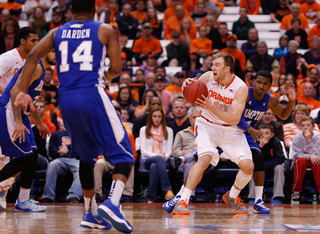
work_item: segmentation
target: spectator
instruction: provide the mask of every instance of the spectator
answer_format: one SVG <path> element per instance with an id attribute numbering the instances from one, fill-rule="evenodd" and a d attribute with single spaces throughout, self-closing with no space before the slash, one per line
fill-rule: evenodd
<path id="1" fill-rule="evenodd" d="M 184 129 L 185 129 L 191 125 L 187 115 L 187 111 L 186 100 L 182 97 L 178 97 L 174 99 L 172 106 L 172 114 L 174 118 L 173 120 L 167 123 L 167 126 L 171 128 L 173 130 L 174 138 L 178 132 Z"/>
<path id="2" fill-rule="evenodd" d="M 297 103 L 298 102 L 306 103 L 308 108 L 311 110 L 313 110 L 320 107 L 320 102 L 313 98 L 314 90 L 314 86 L 310 83 L 306 83 L 303 87 L 303 96 L 299 96 L 297 99 Z"/>
<path id="3" fill-rule="evenodd" d="M 206 26 L 207 34 L 207 38 L 211 40 L 212 42 L 216 39 L 214 38 L 220 37 L 219 34 L 219 30 L 218 30 L 215 17 L 211 15 L 208 15 L 206 18 L 204 26 Z"/>
<path id="4" fill-rule="evenodd" d="M 280 58 L 280 69 L 281 73 L 292 73 L 296 75 L 296 74 L 300 72 L 296 69 L 296 60 L 298 55 L 297 50 L 299 46 L 299 44 L 297 41 L 293 40 L 291 40 L 290 42 L 289 40 L 288 46 L 289 52 Z"/>
<path id="5" fill-rule="evenodd" d="M 52 1 L 48 0 L 38 0 L 40 1 L 34 0 L 26 0 L 23 5 L 23 12 L 26 13 L 28 19 L 29 18 L 30 20 L 30 15 L 31 17 L 33 13 L 34 14 L 36 8 L 41 8 L 43 12 L 43 14 L 49 10 L 52 4 Z M 28 25 L 31 26 L 31 23 Z"/>
<path id="6" fill-rule="evenodd" d="M 79 161 L 76 157 L 78 155 L 70 155 L 71 144 L 72 142 L 66 131 L 58 131 L 52 134 L 50 138 L 49 147 L 49 154 L 53 160 L 49 164 L 46 175 L 46 183 L 45 183 L 42 202 L 48 203 L 49 202 L 54 202 L 56 198 L 56 183 L 59 175 L 66 175 L 67 172 L 72 173 L 73 177 L 73 181 L 68 194 L 67 198 L 67 202 L 74 203 L 79 203 L 82 195 L 82 190 L 79 177 Z"/>
<path id="7" fill-rule="evenodd" d="M 52 4 L 50 8 L 46 14 L 46 16 L 48 20 L 49 21 L 53 20 L 52 15 L 53 17 L 53 12 L 61 12 L 62 14 L 62 21 L 64 24 L 65 20 L 65 16 L 64 15 L 68 8 L 70 8 L 71 2 L 72 1 L 62 0 L 57 0 Z"/>
<path id="8" fill-rule="evenodd" d="M 189 18 L 186 17 L 182 19 L 180 26 L 180 30 L 179 30 L 181 37 L 180 36 L 181 41 L 187 43 L 189 45 L 191 44 L 192 40 L 194 40 L 196 38 L 196 34 L 193 33 L 195 32 L 191 30 L 192 26 L 191 22 Z"/>
<path id="9" fill-rule="evenodd" d="M 112 79 L 111 83 L 119 83 L 120 77 L 123 74 L 128 74 L 131 78 L 133 75 L 133 69 L 127 65 L 127 55 L 126 53 L 122 51 L 121 53 L 122 65 L 122 71 L 120 76 L 116 77 L 113 79 Z"/>
<path id="10" fill-rule="evenodd" d="M 43 90 L 47 92 L 51 95 L 51 100 L 50 102 L 56 106 L 58 106 L 59 102 L 59 94 L 57 86 L 56 86 L 52 84 L 53 75 L 53 71 L 49 66 L 45 71 L 45 75 L 44 79 Z"/>
<path id="11" fill-rule="evenodd" d="M 151 7 L 155 7 L 155 8 L 158 12 L 162 12 L 162 14 L 165 10 L 166 8 L 167 10 L 167 2 L 165 0 L 161 0 L 159 1 L 151 1 L 153 2 L 149 1 L 149 3 L 147 0 L 147 5 L 148 3 L 147 8 L 149 9 Z"/>
<path id="12" fill-rule="evenodd" d="M 52 122 L 52 116 L 56 108 L 54 104 L 51 103 L 51 98 L 52 100 L 51 94 L 47 92 L 44 92 L 44 100 L 46 108 L 45 111 L 47 115 L 48 115 Z M 56 125 L 56 129 L 58 129 L 57 127 Z M 54 122 L 53 124 L 55 124 Z"/>
<path id="13" fill-rule="evenodd" d="M 280 46 L 279 48 L 275 48 L 273 56 L 280 62 L 281 57 L 288 53 L 288 47 L 289 39 L 287 35 L 282 35 L 279 39 L 279 46 Z"/>
<path id="14" fill-rule="evenodd" d="M 121 108 L 125 108 L 128 110 L 129 116 L 129 122 L 133 122 L 134 112 L 136 108 L 139 104 L 133 97 L 131 93 L 130 89 L 128 86 L 120 87 L 116 100 L 119 104 Z"/>
<path id="15" fill-rule="evenodd" d="M 173 84 L 165 88 L 165 90 L 169 91 L 173 94 L 178 93 L 182 94 L 182 85 L 186 77 L 184 72 L 178 72 L 174 75 Z"/>
<path id="16" fill-rule="evenodd" d="M 221 10 L 217 7 L 211 10 L 207 11 L 208 12 L 207 16 L 203 17 L 201 24 L 201 26 L 205 25 L 206 23 L 207 18 L 210 16 L 214 17 L 215 21 L 214 22 L 215 27 L 219 27 L 220 23 L 220 22 L 216 20 L 219 18 L 219 17 L 221 13 Z"/>
<path id="17" fill-rule="evenodd" d="M 242 72 L 245 72 L 246 68 L 246 58 L 244 53 L 236 48 L 237 40 L 237 36 L 235 35 L 228 35 L 227 40 L 227 47 L 219 51 L 220 52 L 225 52 L 231 54 L 234 58 L 239 60 Z"/>
<path id="18" fill-rule="evenodd" d="M 308 46 L 311 47 L 312 47 L 311 42 L 311 38 L 312 40 L 313 36 L 319 36 L 320 34 L 320 11 L 319 13 L 318 11 L 317 16 L 315 23 L 316 23 L 310 30 L 307 37 Z"/>
<path id="19" fill-rule="evenodd" d="M 189 51 L 189 55 L 186 62 L 182 64 L 182 70 L 186 75 L 187 77 L 191 77 L 193 76 L 193 72 L 200 68 L 202 65 L 200 62 L 200 57 L 198 53 L 197 49 L 194 49 Z"/>
<path id="20" fill-rule="evenodd" d="M 172 66 L 180 66 L 185 62 L 186 62 L 189 52 L 189 46 L 187 43 L 183 42 L 181 42 L 180 37 L 181 36 L 179 32 L 178 31 L 174 31 L 172 34 L 171 42 L 166 46 L 166 48 L 168 60 L 163 63 L 163 65 Z"/>
<path id="21" fill-rule="evenodd" d="M 293 170 L 294 176 L 292 188 L 292 202 L 299 204 L 300 194 L 303 188 L 303 181 L 307 168 L 311 166 L 313 173 L 313 177 L 316 183 L 318 193 L 320 193 L 320 136 L 314 131 L 314 127 L 315 123 L 313 118 L 306 116 L 301 119 L 301 131 L 293 138 L 292 143 L 292 153 L 294 158 L 293 162 Z"/>
<path id="22" fill-rule="evenodd" d="M 5 10 L 9 10 L 10 12 L 11 18 L 12 16 L 15 20 L 19 20 L 19 17 L 22 11 L 22 7 L 21 3 L 16 2 L 13 0 L 8 0 L 7 2 L 1 3 L 0 4 L 0 11 Z"/>
<path id="23" fill-rule="evenodd" d="M 295 90 L 296 88 L 297 86 L 296 79 L 295 75 L 291 73 L 287 73 L 285 80 L 285 86 L 287 81 L 288 83 L 289 81 L 290 86 L 293 86 L 294 85 Z M 286 95 L 286 93 L 281 94 L 284 95 Z M 297 94 L 297 90 L 294 91 L 296 91 Z M 299 96 L 297 95 L 296 95 L 297 97 Z"/>
<path id="24" fill-rule="evenodd" d="M 65 23 L 66 23 L 73 20 L 73 15 L 70 8 L 67 8 L 64 12 Z"/>
<path id="25" fill-rule="evenodd" d="M 206 55 L 203 57 L 203 61 L 202 66 L 201 68 L 194 71 L 193 73 L 193 77 L 198 77 L 198 78 L 203 74 L 208 71 L 211 71 L 213 59 L 214 58 L 210 55 Z"/>
<path id="26" fill-rule="evenodd" d="M 257 47 L 258 37 L 258 33 L 257 29 L 253 28 L 250 28 L 248 31 L 248 41 L 242 44 L 241 49 L 241 51 L 245 54 L 246 58 L 247 59 L 248 59 L 253 55 L 257 53 Z"/>
<path id="27" fill-rule="evenodd" d="M 147 113 L 150 110 L 147 108 L 151 107 L 149 105 L 150 98 L 151 99 L 154 97 L 159 97 L 154 89 L 148 89 L 144 92 L 143 97 L 142 104 L 136 107 L 134 114 L 135 119 L 136 118 L 141 116 Z"/>
<path id="28" fill-rule="evenodd" d="M 129 74 L 125 73 L 123 74 L 121 74 L 119 80 L 119 88 L 122 87 L 123 87 L 122 84 L 126 84 L 123 86 L 125 86 L 130 87 L 131 81 L 131 76 Z M 132 95 L 134 100 L 137 100 L 135 101 L 139 102 L 139 92 L 135 89 L 130 89 Z M 116 99 L 118 95 L 118 91 L 116 91 L 111 94 L 113 99 Z"/>
<path id="29" fill-rule="evenodd" d="M 138 23 L 139 25 L 143 23 L 147 17 L 146 6 L 146 4 L 144 0 L 137 0 L 135 4 L 135 8 L 136 10 L 131 12 L 130 15 L 138 20 Z"/>
<path id="30" fill-rule="evenodd" d="M 168 83 L 172 84 L 173 82 L 170 76 L 172 75 L 170 74 L 169 76 L 166 72 L 166 68 L 163 66 L 157 66 L 155 70 L 155 73 L 156 77 L 162 77 L 160 78 L 164 79 L 165 84 L 166 83 Z"/>
<path id="31" fill-rule="evenodd" d="M 127 65 L 130 66 L 132 65 L 132 60 L 133 54 L 131 50 L 132 49 L 130 49 L 126 47 L 128 40 L 128 36 L 124 35 L 120 35 L 118 38 L 118 43 L 121 51 L 126 53 L 127 57 Z"/>
<path id="32" fill-rule="evenodd" d="M 166 126 L 165 116 L 161 107 L 158 106 L 151 109 L 147 119 L 147 123 L 146 126 L 141 128 L 139 136 L 140 142 L 141 158 L 145 160 L 145 169 L 150 170 L 149 181 L 149 191 L 146 202 L 153 203 L 157 201 L 158 188 L 159 184 L 166 200 L 171 200 L 174 196 L 167 172 L 167 167 L 166 160 L 170 157 L 172 152 L 173 136 L 173 132 L 171 128 Z"/>
<path id="33" fill-rule="evenodd" d="M 319 57 L 320 49 L 320 37 L 316 35 L 314 35 L 311 39 L 311 44 L 310 48 L 304 55 L 307 63 L 310 64 L 315 64 L 316 66 L 320 66 L 320 55 Z"/>
<path id="34" fill-rule="evenodd" d="M 181 0 L 171 0 L 171 7 L 169 4 L 169 6 L 164 12 L 164 16 L 162 21 L 165 23 L 169 20 L 168 19 L 176 15 L 176 14 L 175 10 L 176 6 L 181 5 Z M 183 18 L 185 17 L 189 17 L 189 13 L 188 10 L 183 7 L 184 9 L 184 13 Z"/>
<path id="35" fill-rule="evenodd" d="M 144 71 L 140 69 L 137 69 L 135 73 L 135 81 L 132 83 L 143 83 L 144 85 L 144 78 L 145 74 L 144 76 Z"/>
<path id="36" fill-rule="evenodd" d="M 269 71 L 272 75 L 281 73 L 280 72 L 279 62 L 272 56 L 268 54 L 266 42 L 264 41 L 258 41 L 257 44 L 257 53 L 253 55 L 247 60 L 246 69 L 252 69 L 256 71 L 265 70 Z"/>
<path id="37" fill-rule="evenodd" d="M 226 44 L 227 37 L 229 36 L 228 32 L 228 28 L 226 23 L 222 21 L 218 27 L 218 29 L 219 35 L 213 39 L 213 54 L 218 52 L 223 49 L 226 48 L 227 45 Z"/>
<path id="38" fill-rule="evenodd" d="M 102 17 L 101 16 L 102 13 L 110 8 L 110 1 L 108 0 L 97 0 L 95 3 L 96 9 L 96 14 L 97 12 L 98 16 Z"/>
<path id="39" fill-rule="evenodd" d="M 150 52 L 157 52 L 159 56 L 162 52 L 162 48 L 159 40 L 156 38 L 152 36 L 153 27 L 150 23 L 146 22 L 143 26 L 143 36 L 135 41 L 133 45 L 132 50 L 134 56 L 137 62 L 141 63 Z"/>
<path id="40" fill-rule="evenodd" d="M 136 37 L 136 33 L 138 25 L 138 21 L 130 15 L 131 9 L 131 5 L 127 3 L 122 6 L 122 14 L 121 16 L 116 18 L 116 22 L 117 22 L 119 26 L 119 30 L 121 34 L 127 35 L 129 39 L 135 39 Z"/>
<path id="41" fill-rule="evenodd" d="M 290 41 L 291 40 L 296 40 L 298 43 L 299 41 L 299 48 L 303 49 L 307 49 L 308 48 L 307 41 L 307 35 L 306 31 L 300 28 L 301 26 L 301 21 L 300 19 L 296 17 L 297 18 L 293 18 L 291 23 L 292 27 L 291 29 L 286 31 L 285 35 L 287 35 Z"/>
<path id="42" fill-rule="evenodd" d="M 153 72 L 149 72 L 149 73 L 145 75 L 145 82 L 143 86 L 139 88 L 139 103 L 142 103 L 143 96 L 145 91 L 149 89 L 153 89 L 154 87 L 154 83 L 156 76 Z"/>
<path id="43" fill-rule="evenodd" d="M 45 29 L 47 33 L 51 30 L 57 28 L 61 26 L 63 22 L 63 12 L 59 10 L 59 8 L 57 7 L 52 9 L 52 21 L 45 24 L 43 28 Z"/>
<path id="44" fill-rule="evenodd" d="M 202 1 L 198 1 L 196 6 L 197 10 L 197 13 L 193 13 L 192 16 L 191 16 L 195 23 L 198 29 L 201 25 L 201 23 L 203 19 L 207 14 L 207 13 L 205 9 L 205 3 Z"/>
<path id="45" fill-rule="evenodd" d="M 116 18 L 119 18 L 121 13 L 118 9 L 118 1 L 116 0 L 109 0 L 109 4 L 108 9 L 107 9 L 101 13 L 99 20 L 100 22 L 107 23 L 111 23 L 116 21 Z"/>
<path id="46" fill-rule="evenodd" d="M 195 50 L 196 49 L 202 57 L 206 55 L 211 55 L 212 51 L 212 41 L 206 37 L 207 35 L 207 33 L 206 26 L 200 26 L 199 31 L 199 38 L 193 39 L 191 43 L 190 48 L 191 50 Z"/>
<path id="47" fill-rule="evenodd" d="M 61 113 L 60 106 L 58 106 L 58 110 L 57 108 L 52 115 L 51 122 L 52 120 L 52 122 L 56 127 L 57 131 L 63 131 L 65 129 L 64 126 L 64 125 Z"/>
<path id="48" fill-rule="evenodd" d="M 284 142 L 286 147 L 288 148 L 292 145 L 292 141 L 293 137 L 299 133 L 302 129 L 301 123 L 301 119 L 306 116 L 308 116 L 310 115 L 310 111 L 306 105 L 304 104 L 297 104 L 294 108 L 292 115 L 293 119 L 293 123 L 289 123 L 284 125 Z M 320 137 L 320 132 L 318 127 L 315 123 L 314 128 L 314 132 L 315 130 Z"/>
<path id="49" fill-rule="evenodd" d="M 215 1 L 204 0 L 203 1 L 205 4 L 205 10 L 208 12 L 212 12 L 217 10 L 218 8 L 218 10 L 222 10 L 223 6 L 221 9 L 218 7 L 219 3 L 220 2 L 213 0 Z M 197 9 L 196 7 L 194 12 L 196 13 L 198 12 Z M 189 8 L 188 11 L 190 12 Z"/>
<path id="50" fill-rule="evenodd" d="M 15 21 L 16 21 L 15 19 L 11 17 L 10 12 L 9 10 L 4 9 L 1 11 L 0 20 L 0 29 L 2 33 L 4 31 L 4 27 L 5 23 L 6 22 L 11 19 Z"/>
<path id="51" fill-rule="evenodd" d="M 141 65 L 139 68 L 144 71 L 145 75 L 146 73 L 145 77 L 146 79 L 147 74 L 151 72 L 154 73 L 157 65 L 158 53 L 154 51 L 150 51 L 147 55 L 145 59 L 145 64 Z"/>
<path id="52" fill-rule="evenodd" d="M 277 0 L 279 1 L 275 1 L 270 13 L 271 19 L 271 21 L 275 23 L 279 23 L 281 22 L 283 17 L 286 15 L 290 14 L 290 9 L 288 7 L 289 5 L 286 0 Z"/>
<path id="53" fill-rule="evenodd" d="M 269 124 L 262 124 L 258 127 L 263 136 L 259 143 L 259 146 L 264 159 L 265 170 L 266 176 L 273 178 L 274 185 L 273 186 L 273 203 L 282 203 L 282 199 L 284 198 L 284 194 L 283 190 L 285 182 L 285 177 L 284 170 L 285 172 L 284 164 L 285 158 L 282 146 L 279 139 L 275 136 L 273 126 Z"/>
<path id="54" fill-rule="evenodd" d="M 243 7 L 240 7 L 239 13 L 240 17 L 239 20 L 238 20 L 233 23 L 232 32 L 233 34 L 237 35 L 238 39 L 241 40 L 246 40 L 250 39 L 248 37 L 249 29 L 254 28 L 254 23 L 248 19 L 247 14 L 247 8 Z"/>
<path id="55" fill-rule="evenodd" d="M 307 33 L 309 30 L 309 26 L 307 18 L 302 14 L 300 14 L 300 4 L 295 2 L 290 5 L 290 10 L 291 14 L 289 14 L 283 17 L 281 21 L 280 30 L 281 35 L 283 35 L 286 31 L 291 29 L 292 28 L 291 25 L 292 19 L 298 17 L 301 21 L 301 29 L 305 30 Z"/>
<path id="56" fill-rule="evenodd" d="M 33 12 L 28 21 L 28 26 L 30 26 L 31 27 L 33 22 L 35 21 L 39 21 L 37 22 L 41 23 L 42 27 L 44 26 L 46 22 L 47 22 L 45 17 L 44 15 L 44 11 L 41 7 L 37 6 L 39 7 L 35 7 Z"/>
<path id="57" fill-rule="evenodd" d="M 239 7 L 242 8 L 246 8 L 247 10 L 247 14 L 252 15 L 250 14 L 257 15 L 259 14 L 260 3 L 260 0 L 253 1 L 247 0 L 240 0 Z"/>
<path id="58" fill-rule="evenodd" d="M 320 10 L 320 5 L 314 0 L 306 0 L 305 2 L 301 4 L 301 7 L 300 12 L 306 16 L 309 22 L 310 23 L 314 23 L 316 19 L 317 12 L 319 12 Z"/>
<path id="59" fill-rule="evenodd" d="M 159 76 L 157 76 L 155 80 L 154 87 L 154 88 L 156 92 L 158 97 L 161 99 L 162 105 L 164 109 L 165 113 L 167 113 L 169 109 L 172 105 L 174 99 L 174 95 L 169 91 L 168 90 L 164 90 L 164 81 L 165 81 L 163 77 Z"/>
<path id="60" fill-rule="evenodd" d="M 18 23 L 14 20 L 9 19 L 9 20 L 6 21 L 4 25 L 4 29 L 2 34 L 0 34 L 0 54 L 4 53 L 13 49 L 19 46 L 20 42 L 19 41 L 18 34 L 19 28 Z"/>
<path id="61" fill-rule="evenodd" d="M 52 123 L 50 118 L 45 111 L 45 105 L 44 100 L 38 99 L 35 103 L 34 105 L 40 118 L 42 119 L 44 124 L 46 124 L 49 129 L 52 135 L 56 130 L 56 126 Z"/>
<path id="62" fill-rule="evenodd" d="M 158 39 L 161 39 L 162 35 L 161 36 L 163 29 L 162 21 L 159 19 L 158 18 L 156 8 L 152 7 L 148 7 L 147 12 L 147 16 L 145 20 L 145 22 L 147 22 L 151 24 L 153 28 L 152 35 L 153 36 Z"/>

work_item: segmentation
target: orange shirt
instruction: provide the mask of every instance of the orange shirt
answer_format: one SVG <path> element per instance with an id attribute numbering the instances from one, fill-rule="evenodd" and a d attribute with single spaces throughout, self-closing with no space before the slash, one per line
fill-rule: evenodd
<path id="1" fill-rule="evenodd" d="M 165 39 L 170 40 L 172 35 L 172 32 L 175 31 L 180 31 L 180 26 L 182 19 L 179 19 L 175 16 L 174 16 L 167 20 L 164 30 L 164 33 Z M 188 16 L 187 18 L 190 20 L 191 24 L 191 28 L 189 32 L 189 35 L 192 34 L 196 35 L 197 29 L 197 28 L 192 18 Z"/>
<path id="2" fill-rule="evenodd" d="M 300 13 L 304 14 L 309 20 L 315 20 L 317 12 L 319 12 L 320 10 L 320 6 L 317 2 L 313 2 L 313 4 L 311 6 L 306 2 L 302 4 L 300 9 Z"/>
<path id="3" fill-rule="evenodd" d="M 201 24 L 201 26 L 204 26 L 206 22 L 207 15 L 204 17 L 203 18 Z M 216 27 L 218 28 L 220 24 L 220 22 L 218 21 L 216 21 Z"/>
<path id="4" fill-rule="evenodd" d="M 303 97 L 303 88 L 305 84 L 310 83 L 311 83 L 310 80 L 303 80 L 305 81 L 301 81 L 298 86 L 297 89 L 298 98 L 299 97 Z M 314 90 L 315 94 L 317 92 L 317 88 L 315 86 Z"/>
<path id="5" fill-rule="evenodd" d="M 313 98 L 308 99 L 302 96 L 297 98 L 297 102 L 302 102 L 307 104 L 307 107 L 311 110 L 313 110 L 320 107 L 320 101 L 318 101 Z"/>
<path id="6" fill-rule="evenodd" d="M 50 120 L 52 116 L 56 107 L 55 106 L 55 105 L 51 103 L 47 105 L 46 106 L 46 112 L 50 118 Z"/>
<path id="7" fill-rule="evenodd" d="M 293 20 L 292 14 L 287 14 L 289 15 L 284 16 L 281 22 L 280 29 L 289 30 L 293 27 L 291 27 L 292 18 Z M 309 27 L 309 26 L 307 18 L 303 14 L 299 14 L 298 18 L 301 20 L 301 29 L 305 30 L 310 28 Z"/>
<path id="8" fill-rule="evenodd" d="M 319 36 L 320 34 L 320 26 L 319 28 L 318 24 L 317 24 L 313 26 L 310 30 L 307 37 L 308 46 L 311 47 L 311 39 L 314 35 Z"/>
<path id="9" fill-rule="evenodd" d="M 136 10 L 137 11 L 132 11 L 130 14 L 131 16 L 139 21 L 143 21 L 145 20 L 147 16 L 147 12 L 143 11 L 144 12 L 139 12 Z"/>
<path id="10" fill-rule="evenodd" d="M 220 49 L 219 53 L 221 52 L 225 52 L 230 54 L 235 58 L 239 60 L 240 65 L 243 72 L 245 72 L 246 68 L 246 59 L 245 54 L 241 51 L 237 49 L 233 49 L 235 50 L 231 53 L 229 52 L 227 48 L 225 48 L 221 50 Z"/>
<path id="11" fill-rule="evenodd" d="M 180 88 L 175 88 L 177 87 L 173 84 L 169 86 L 164 89 L 165 90 L 170 91 L 172 93 L 181 93 L 182 95 L 182 89 Z"/>
<path id="12" fill-rule="evenodd" d="M 192 40 L 190 47 L 190 50 L 194 49 L 193 48 L 197 49 L 198 52 L 201 48 L 202 49 L 204 50 L 206 54 L 211 55 L 212 53 L 212 41 L 210 39 L 206 38 L 204 39 L 199 38 Z"/>
<path id="13" fill-rule="evenodd" d="M 294 0 L 292 1 L 300 4 L 300 5 L 304 3 L 306 1 L 304 0 Z"/>
<path id="14" fill-rule="evenodd" d="M 52 123 L 50 118 L 48 114 L 45 112 L 43 118 L 44 125 L 45 123 L 49 129 L 51 133 L 51 134 L 56 131 L 56 126 Z"/>
<path id="15" fill-rule="evenodd" d="M 164 12 L 164 16 L 162 20 L 164 22 L 165 22 L 170 18 L 176 15 L 173 7 L 171 7 L 167 8 Z M 184 17 L 188 17 L 189 15 L 188 9 L 187 11 L 185 8 Z"/>
<path id="16" fill-rule="evenodd" d="M 259 14 L 260 2 L 260 0 L 241 0 L 239 6 L 240 7 L 245 7 L 247 10 L 247 14 L 252 14 L 256 15 Z"/>
<path id="17" fill-rule="evenodd" d="M 13 10 L 17 10 L 22 9 L 22 4 L 17 2 L 11 2 L 13 3 L 6 2 L 5 3 L 1 3 L 0 6 L 1 9 Z M 10 16 L 17 20 L 19 20 L 19 17 L 15 15 L 12 15 Z"/>
<path id="18" fill-rule="evenodd" d="M 181 5 L 189 12 L 193 13 L 194 11 L 194 4 L 192 0 L 181 0 Z M 172 3 L 170 0 L 169 7 L 173 7 Z"/>
<path id="19" fill-rule="evenodd" d="M 156 38 L 152 36 L 150 40 L 148 41 L 146 41 L 144 37 L 142 37 L 136 40 L 133 45 L 132 50 L 133 53 L 137 53 L 141 54 L 146 55 L 151 51 L 155 51 L 159 53 L 159 54 L 162 53 L 162 48 L 159 40 Z"/>

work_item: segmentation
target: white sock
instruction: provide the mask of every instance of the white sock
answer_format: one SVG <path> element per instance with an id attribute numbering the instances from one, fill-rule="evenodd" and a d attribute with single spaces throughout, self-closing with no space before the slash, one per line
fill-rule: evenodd
<path id="1" fill-rule="evenodd" d="M 262 201 L 263 190 L 264 186 L 255 186 L 255 204 L 260 198 Z"/>
<path id="2" fill-rule="evenodd" d="M 20 188 L 19 198 L 18 196 L 18 198 L 20 202 L 24 202 L 28 200 L 30 195 L 30 190 L 32 189 L 28 189 Z"/>
<path id="3" fill-rule="evenodd" d="M 85 206 L 85 210 L 88 212 L 90 212 L 91 211 L 93 215 L 93 216 L 97 216 L 98 215 L 97 208 L 97 204 L 95 199 L 95 195 L 91 198 L 84 197 Z"/>
<path id="4" fill-rule="evenodd" d="M 0 183 L 0 187 L 3 187 L 4 188 L 8 186 L 11 186 L 12 182 L 16 179 L 13 177 L 11 177 L 5 180 Z"/>
<path id="5" fill-rule="evenodd" d="M 185 187 L 184 188 L 184 183 L 181 187 L 180 191 L 179 191 L 177 195 L 176 193 L 176 196 L 180 195 L 181 196 Z"/>
<path id="6" fill-rule="evenodd" d="M 235 182 L 230 191 L 229 196 L 233 198 L 237 198 L 241 190 L 248 184 L 251 179 L 251 175 L 244 174 L 240 169 L 236 176 Z M 235 186 L 236 184 L 236 188 Z"/>
<path id="7" fill-rule="evenodd" d="M 184 187 L 181 197 L 180 201 L 181 200 L 185 200 L 187 204 L 188 204 L 192 191 L 193 190 L 187 189 L 189 188 Z"/>
<path id="8" fill-rule="evenodd" d="M 113 205 L 115 205 L 117 207 L 119 206 L 119 202 L 121 198 L 125 185 L 121 180 L 113 180 L 112 183 L 110 191 L 108 198 L 110 198 Z"/>
<path id="9" fill-rule="evenodd" d="M 236 186 L 233 185 L 229 193 L 229 196 L 232 198 L 236 199 L 240 193 L 242 191 L 240 190 L 234 187 Z"/>

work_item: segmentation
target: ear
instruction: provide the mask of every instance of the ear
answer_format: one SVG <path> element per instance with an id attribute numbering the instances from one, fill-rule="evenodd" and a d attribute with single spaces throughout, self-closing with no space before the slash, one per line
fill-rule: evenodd
<path id="1" fill-rule="evenodd" d="M 274 135 L 274 133 L 271 133 L 271 139 Z"/>
<path id="2" fill-rule="evenodd" d="M 25 39 L 21 38 L 20 40 L 20 44 L 24 45 L 26 41 Z"/>

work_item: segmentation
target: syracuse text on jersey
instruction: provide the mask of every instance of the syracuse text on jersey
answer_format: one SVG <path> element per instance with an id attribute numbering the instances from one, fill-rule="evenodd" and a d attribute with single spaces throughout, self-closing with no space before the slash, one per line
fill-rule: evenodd
<path id="1" fill-rule="evenodd" d="M 211 97 L 222 102 L 226 104 L 232 104 L 232 103 L 234 99 L 228 98 L 219 94 L 218 95 L 215 91 L 209 90 L 209 97 Z"/>

